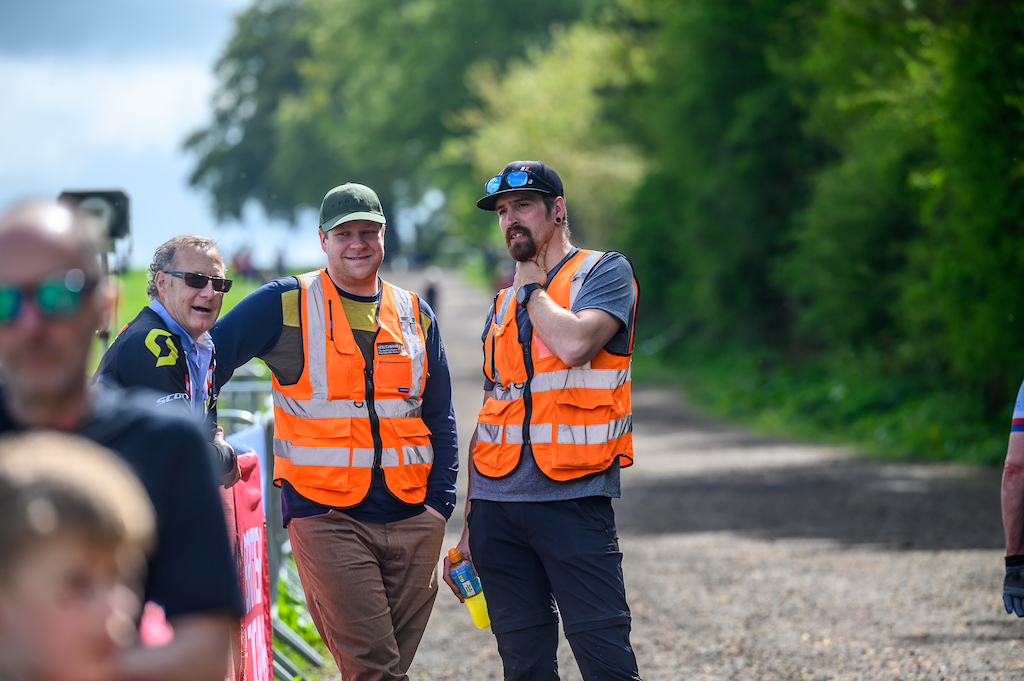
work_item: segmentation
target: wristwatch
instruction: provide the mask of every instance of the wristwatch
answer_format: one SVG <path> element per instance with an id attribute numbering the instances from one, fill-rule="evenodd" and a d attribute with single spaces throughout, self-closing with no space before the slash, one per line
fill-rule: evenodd
<path id="1" fill-rule="evenodd" d="M 519 305 L 525 308 L 533 292 L 544 287 L 541 284 L 534 282 L 523 285 L 516 291 L 516 299 Z"/>

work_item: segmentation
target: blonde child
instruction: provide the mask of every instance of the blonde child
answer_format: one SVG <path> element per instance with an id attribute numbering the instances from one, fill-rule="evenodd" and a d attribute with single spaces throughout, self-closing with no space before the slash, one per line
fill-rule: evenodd
<path id="1" fill-rule="evenodd" d="M 132 643 L 140 600 L 137 595 L 146 555 L 153 541 L 154 517 L 147 493 L 128 467 L 111 452 L 83 438 L 52 432 L 36 431 L 0 439 L 0 681 L 106 681 L 113 676 L 117 650 Z"/>

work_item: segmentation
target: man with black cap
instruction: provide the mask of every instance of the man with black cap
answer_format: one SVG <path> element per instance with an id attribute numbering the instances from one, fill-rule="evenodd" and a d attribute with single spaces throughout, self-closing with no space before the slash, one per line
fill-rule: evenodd
<path id="1" fill-rule="evenodd" d="M 470 447 L 470 482 L 465 525 L 458 549 L 471 557 L 482 582 L 507 681 L 558 679 L 556 655 L 558 614 L 584 679 L 639 679 L 636 660 L 629 642 L 630 622 L 611 501 L 620 495 L 619 469 L 632 463 L 630 360 L 638 289 L 631 265 L 621 253 L 582 250 L 571 245 L 562 181 L 553 169 L 537 161 L 515 161 L 486 183 L 486 194 L 476 205 L 495 212 L 510 254 L 517 261 L 513 286 L 499 292 L 487 317 L 484 333 L 484 402 Z"/>
<path id="2" fill-rule="evenodd" d="M 281 487 L 282 512 L 311 616 L 345 679 L 404 679 L 427 623 L 437 591 L 436 571 L 446 522 L 453 509 L 458 466 L 456 429 L 447 361 L 434 313 L 420 297 L 377 278 L 384 256 L 385 216 L 375 191 L 363 185 L 348 183 L 328 191 L 321 205 L 319 238 L 328 263 L 325 269 L 272 281 L 246 297 L 218 322 L 211 332 L 218 351 L 219 384 L 253 356 L 263 359 L 272 371 L 275 427 L 273 481 Z"/>

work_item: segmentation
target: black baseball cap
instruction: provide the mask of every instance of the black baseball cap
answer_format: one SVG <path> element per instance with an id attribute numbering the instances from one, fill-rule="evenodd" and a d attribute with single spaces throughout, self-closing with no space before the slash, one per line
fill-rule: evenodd
<path id="1" fill-rule="evenodd" d="M 513 161 L 505 166 L 501 173 L 488 180 L 485 184 L 486 195 L 479 199 L 476 204 L 480 208 L 485 210 L 494 211 L 497 197 L 502 194 L 517 191 L 536 191 L 559 197 L 564 197 L 564 193 L 562 181 L 555 170 L 538 161 Z"/>

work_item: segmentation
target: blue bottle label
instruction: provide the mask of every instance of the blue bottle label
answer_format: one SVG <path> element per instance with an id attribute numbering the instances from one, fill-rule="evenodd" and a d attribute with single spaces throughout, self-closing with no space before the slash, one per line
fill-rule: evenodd
<path id="1" fill-rule="evenodd" d="M 482 588 L 478 577 L 471 563 L 467 561 L 456 567 L 451 568 L 450 573 L 454 581 L 458 585 L 463 598 L 469 598 L 482 592 Z"/>

